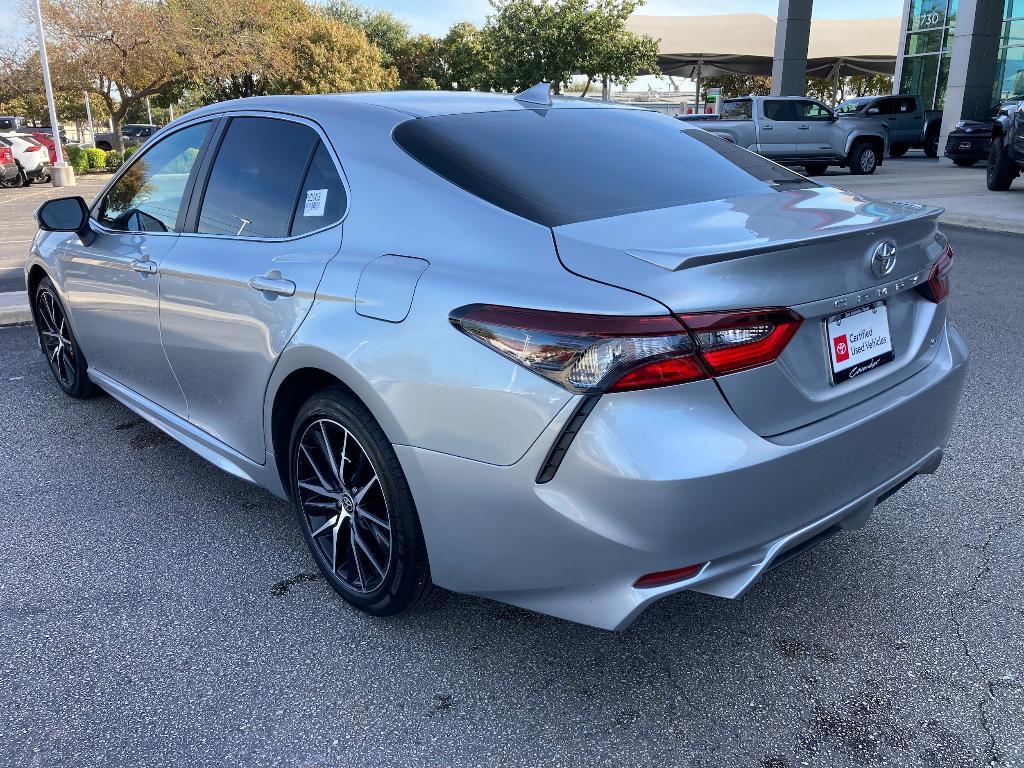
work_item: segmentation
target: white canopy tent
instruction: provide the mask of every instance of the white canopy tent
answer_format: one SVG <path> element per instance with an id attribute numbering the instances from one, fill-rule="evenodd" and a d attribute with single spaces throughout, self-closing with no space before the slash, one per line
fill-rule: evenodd
<path id="1" fill-rule="evenodd" d="M 702 76 L 728 74 L 771 75 L 774 53 L 776 20 L 770 16 L 749 13 L 706 16 L 662 16 L 632 15 L 627 22 L 628 29 L 639 34 L 647 34 L 659 40 L 659 66 L 664 74 L 682 76 L 699 81 Z M 834 79 L 856 74 L 894 74 L 900 35 L 900 17 L 877 19 L 812 19 L 808 51 L 807 74 Z"/>

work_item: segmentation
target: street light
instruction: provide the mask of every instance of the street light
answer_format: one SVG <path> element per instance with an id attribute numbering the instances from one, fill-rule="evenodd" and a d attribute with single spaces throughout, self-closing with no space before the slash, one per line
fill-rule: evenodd
<path id="1" fill-rule="evenodd" d="M 42 22 L 42 16 L 39 0 L 34 0 L 39 46 L 40 60 L 43 76 L 54 146 L 55 162 L 51 175 L 53 187 L 72 186 L 76 184 L 73 169 L 65 163 L 59 127 L 52 89 Z"/>

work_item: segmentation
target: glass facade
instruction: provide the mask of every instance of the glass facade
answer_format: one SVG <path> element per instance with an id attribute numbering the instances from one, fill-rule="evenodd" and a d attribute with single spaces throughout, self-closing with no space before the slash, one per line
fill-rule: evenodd
<path id="1" fill-rule="evenodd" d="M 1024 97 L 1024 0 L 1006 0 L 999 54 L 998 75 L 995 90 L 996 102 L 1016 97 Z"/>
<path id="2" fill-rule="evenodd" d="M 948 77 L 953 36 L 955 31 L 958 0 L 912 0 L 905 38 L 903 66 L 899 89 L 899 93 L 920 95 L 926 109 L 942 109 Z M 1024 7 L 1024 0 L 1007 0 L 1008 4 L 1015 3 Z"/>

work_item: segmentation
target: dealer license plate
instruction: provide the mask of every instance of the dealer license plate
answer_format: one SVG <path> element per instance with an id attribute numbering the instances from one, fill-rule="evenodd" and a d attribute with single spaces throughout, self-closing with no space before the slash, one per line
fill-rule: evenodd
<path id="1" fill-rule="evenodd" d="M 832 384 L 840 384 L 894 360 L 894 355 L 889 326 L 887 308 L 884 302 L 879 302 L 831 317 L 826 320 L 826 333 L 830 359 Z"/>

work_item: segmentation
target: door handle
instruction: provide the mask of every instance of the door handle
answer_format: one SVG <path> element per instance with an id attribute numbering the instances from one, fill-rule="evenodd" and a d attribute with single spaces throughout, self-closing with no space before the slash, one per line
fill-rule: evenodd
<path id="1" fill-rule="evenodd" d="M 809 130 L 809 126 L 807 125 L 798 125 L 797 128 L 799 130 Z"/>
<path id="2" fill-rule="evenodd" d="M 763 125 L 759 128 L 764 131 L 769 131 L 774 129 L 775 128 L 771 125 Z"/>
<path id="3" fill-rule="evenodd" d="M 294 295 L 296 290 L 296 284 L 289 280 L 279 277 L 255 276 L 249 279 L 249 284 L 251 288 L 262 293 L 289 297 Z"/>
<path id="4" fill-rule="evenodd" d="M 138 259 L 131 262 L 131 267 L 134 271 L 145 274 L 155 274 L 158 268 L 156 262 L 148 259 Z"/>

